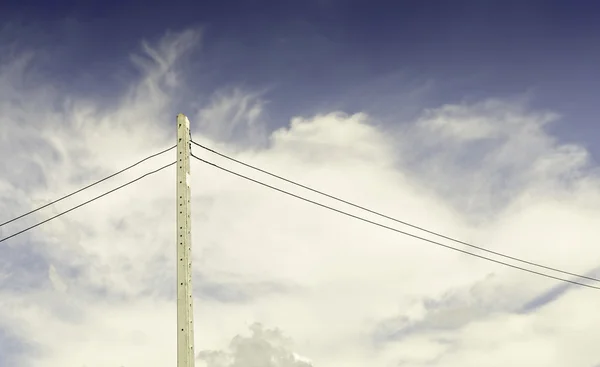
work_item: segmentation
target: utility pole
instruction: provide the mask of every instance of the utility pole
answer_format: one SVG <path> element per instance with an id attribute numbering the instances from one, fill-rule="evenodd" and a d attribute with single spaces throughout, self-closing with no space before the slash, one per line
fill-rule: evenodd
<path id="1" fill-rule="evenodd" d="M 190 126 L 188 118 L 182 114 L 177 114 L 177 187 L 176 191 L 177 199 L 177 298 L 177 367 L 195 367 L 194 341 L 193 308 L 192 285 L 191 229 L 190 156 L 191 151 Z"/>

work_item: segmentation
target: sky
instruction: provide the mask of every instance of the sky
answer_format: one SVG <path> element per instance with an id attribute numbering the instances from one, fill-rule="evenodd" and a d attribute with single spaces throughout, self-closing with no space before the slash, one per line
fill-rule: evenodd
<path id="1" fill-rule="evenodd" d="M 600 95 L 600 38 L 599 5 L 592 1 L 531 1 L 375 2 L 326 0 L 292 1 L 174 1 L 159 5 L 128 1 L 6 1 L 0 4 L 0 224 L 176 144 L 176 113 L 188 115 L 193 140 L 240 160 L 396 218 L 495 251 L 578 274 L 600 278 L 600 253 L 594 228 L 600 223 L 600 182 L 596 95 Z M 600 367 L 596 343 L 600 335 L 597 290 L 549 279 L 461 253 L 356 220 L 264 188 L 193 159 L 191 167 L 193 267 L 196 367 L 297 367 L 338 366 L 467 367 L 494 366 Z M 0 367 L 145 367 L 173 365 L 176 359 L 175 171 L 173 166 L 4 242 L 4 238 L 175 160 L 172 150 L 74 196 L 0 228 Z M 194 146 L 193 154 L 226 168 L 337 209 L 466 251 L 473 250 L 258 173 Z M 582 280 L 540 268 L 535 270 L 570 280 Z M 480 255 L 534 269 L 478 251 Z"/>

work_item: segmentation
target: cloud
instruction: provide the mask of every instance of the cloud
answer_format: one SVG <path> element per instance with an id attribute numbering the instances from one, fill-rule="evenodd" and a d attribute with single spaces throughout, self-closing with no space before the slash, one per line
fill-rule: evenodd
<path id="1" fill-rule="evenodd" d="M 589 153 L 583 148 L 575 144 L 562 144 L 544 130 L 545 126 L 558 118 L 556 113 L 532 111 L 520 102 L 508 102 L 497 100 L 488 100 L 470 105 L 449 105 L 426 111 L 416 123 L 403 130 L 399 139 L 420 142 L 421 147 L 414 150 L 412 144 L 402 144 L 399 148 L 403 163 L 426 179 L 431 187 L 451 200 L 463 210 L 484 218 L 503 209 L 515 197 L 535 186 L 536 191 L 542 190 L 553 191 L 580 184 L 589 172 Z"/>
<path id="2" fill-rule="evenodd" d="M 205 136 L 217 141 L 235 141 L 239 144 L 264 144 L 266 133 L 265 108 L 266 102 L 261 98 L 264 93 L 250 92 L 246 92 L 238 88 L 228 90 L 224 89 L 217 92 L 211 98 L 209 103 L 198 111 L 195 117 L 196 124 L 194 123 L 195 130 L 200 132 Z"/>
<path id="3" fill-rule="evenodd" d="M 198 354 L 198 359 L 205 362 L 208 367 L 260 366 L 271 367 L 311 367 L 312 363 L 309 359 L 300 356 L 293 352 L 289 349 L 291 341 L 284 337 L 280 330 L 264 329 L 262 325 L 258 324 L 254 324 L 250 326 L 252 334 L 248 337 L 238 335 L 234 337 L 229 346 L 231 352 L 213 351 L 203 351 Z"/>
<path id="4" fill-rule="evenodd" d="M 590 290 L 572 287 L 557 290 L 558 283 L 469 257 L 368 225 L 281 195 L 194 161 L 192 167 L 194 278 L 197 364 L 209 366 L 343 366 L 388 365 L 418 366 L 593 365 L 597 299 Z M 376 125 L 375 114 L 334 111 L 313 116 L 298 116 L 273 128 L 268 123 L 268 94 L 232 88 L 221 90 L 191 113 L 195 140 L 242 160 L 388 214 L 496 250 L 583 274 L 597 269 L 600 252 L 595 242 L 600 197 L 595 169 L 582 146 L 562 142 L 545 131 L 548 123 L 561 123 L 555 113 L 533 110 L 523 103 L 493 100 L 435 108 L 398 127 Z M 12 366 L 157 366 L 175 363 L 175 331 L 174 170 L 159 173 L 0 245 L 0 337 L 27 348 L 0 349 L 0 361 L 9 360 Z M 32 56 L 4 59 L 0 78 L 0 157 L 0 206 L 5 220 L 107 175 L 142 158 L 174 144 L 173 88 L 186 82 L 178 63 L 199 44 L 200 32 L 186 31 L 143 44 L 140 55 L 132 57 L 142 74 L 110 109 L 52 86 L 40 74 L 24 77 L 41 61 Z M 1 228 L 4 236 L 102 193 L 174 159 L 172 151 L 33 216 Z M 194 147 L 195 155 L 318 201 L 405 230 L 394 223 L 264 176 Z M 247 324 L 253 325 L 250 336 L 240 336 Z"/>

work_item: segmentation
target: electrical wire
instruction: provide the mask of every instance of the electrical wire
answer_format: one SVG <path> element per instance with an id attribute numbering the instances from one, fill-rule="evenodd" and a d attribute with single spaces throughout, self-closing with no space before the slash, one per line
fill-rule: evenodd
<path id="1" fill-rule="evenodd" d="M 207 161 L 192 154 L 191 156 L 204 163 L 210 165 L 223 171 L 247 180 L 301 200 L 344 215 L 373 225 L 420 240 L 458 252 L 509 267 L 544 277 L 572 284 L 584 287 L 600 290 L 600 287 L 595 286 L 571 280 L 558 277 L 504 262 L 454 247 L 410 233 L 370 220 L 332 207 L 303 197 L 278 188 L 241 174 L 220 166 L 214 163 Z"/>
<path id="2" fill-rule="evenodd" d="M 553 267 L 522 259 L 495 251 L 444 235 L 438 232 L 433 231 L 384 214 L 324 192 L 296 182 L 265 170 L 236 159 L 192 141 L 192 143 L 201 148 L 219 156 L 234 162 L 289 183 L 335 200 L 354 207 L 376 215 L 424 232 L 428 233 L 447 240 L 486 252 L 494 255 L 537 267 L 572 276 L 597 282 L 600 282 L 600 279 L 563 270 Z"/>
<path id="3" fill-rule="evenodd" d="M 69 209 L 49 218 L 24 229 L 4 238 L 0 239 L 0 243 L 26 232 L 41 225 L 59 217 L 105 196 L 118 190 L 134 183 L 150 175 L 154 174 L 177 163 L 173 162 L 153 171 L 147 173 L 137 178 L 104 193 L 84 202 Z"/>
<path id="4" fill-rule="evenodd" d="M 127 167 L 104 178 L 86 186 L 75 191 L 50 202 L 42 206 L 25 213 L 7 221 L 0 223 L 0 227 L 13 222 L 24 217 L 34 213 L 47 207 L 63 200 L 85 190 L 105 181 L 134 167 L 150 159 L 165 153 L 172 149 L 176 147 L 176 145 L 155 154 L 149 156 Z"/>

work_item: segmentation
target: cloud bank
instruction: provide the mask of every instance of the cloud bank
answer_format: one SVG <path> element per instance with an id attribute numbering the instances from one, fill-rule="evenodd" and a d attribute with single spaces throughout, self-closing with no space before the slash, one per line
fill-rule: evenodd
<path id="1" fill-rule="evenodd" d="M 192 167 L 193 239 L 197 365 L 210 367 L 399 366 L 593 366 L 600 362 L 592 341 L 598 340 L 598 299 L 593 290 L 572 287 L 459 254 L 323 210 L 194 162 Z M 520 101 L 487 100 L 469 104 L 446 105 L 423 112 L 418 120 L 380 126 L 377 114 L 332 112 L 314 116 L 296 116 L 272 129 L 263 122 L 268 110 L 268 94 L 240 89 L 218 90 L 208 101 L 186 101 L 204 107 L 189 112 L 195 140 L 250 163 L 399 218 L 498 251 L 580 273 L 594 274 L 600 257 L 595 235 L 600 216 L 600 192 L 595 168 L 582 146 L 565 143 L 547 133 L 546 124 L 563 123 L 555 112 L 534 111 Z M 168 169 L 0 245 L 0 365 L 53 367 L 164 366 L 175 362 L 175 172 Z M 144 42 L 130 57 L 142 76 L 121 93 L 120 103 L 109 108 L 52 85 L 39 71 L 35 51 L 3 58 L 0 68 L 0 220 L 10 219 L 175 143 L 175 90 L 186 83 L 178 62 L 201 44 L 199 31 L 170 32 L 157 43 Z M 32 216 L 1 228 L 3 237 L 174 160 L 169 153 Z M 398 225 L 266 177 L 194 148 L 195 154 L 223 166 L 321 202 L 405 230 Z"/>

